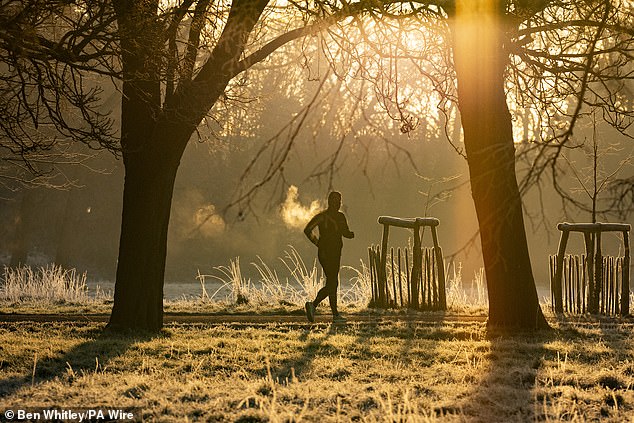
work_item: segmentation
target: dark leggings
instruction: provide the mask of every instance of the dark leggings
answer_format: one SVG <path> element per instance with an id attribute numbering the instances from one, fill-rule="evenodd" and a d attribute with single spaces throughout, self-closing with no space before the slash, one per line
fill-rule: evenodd
<path id="1" fill-rule="evenodd" d="M 337 304 L 337 292 L 339 280 L 339 274 L 341 255 L 341 247 L 334 246 L 329 248 L 319 248 L 318 253 L 318 257 L 326 278 L 326 283 L 324 287 L 320 289 L 315 300 L 312 302 L 316 308 L 325 297 L 329 297 L 330 306 L 333 316 L 338 315 Z"/>

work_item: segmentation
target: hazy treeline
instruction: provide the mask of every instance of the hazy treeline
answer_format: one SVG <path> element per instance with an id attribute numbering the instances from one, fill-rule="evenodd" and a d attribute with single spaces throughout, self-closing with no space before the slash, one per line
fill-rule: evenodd
<path id="1" fill-rule="evenodd" d="M 407 217 L 428 215 L 440 218 L 440 243 L 447 258 L 463 264 L 466 280 L 482 265 L 477 242 L 469 243 L 477 229 L 465 161 L 448 141 L 439 120 L 420 116 L 417 130 L 407 135 L 401 134 L 397 124 L 383 118 L 379 129 L 368 130 L 377 121 L 358 119 L 347 122 L 348 138 L 343 142 L 337 118 L 347 118 L 337 104 L 323 104 L 298 133 L 282 175 L 262 187 L 251 201 L 225 209 L 242 191 L 259 182 L 269 163 L 265 155 L 254 165 L 254 171 L 241 181 L 243 173 L 263 146 L 289 122 L 300 107 L 300 99 L 310 95 L 316 84 L 305 80 L 298 86 L 281 93 L 275 88 L 283 85 L 284 76 L 272 73 L 262 82 L 267 87 L 251 109 L 235 111 L 224 127 L 201 128 L 201 142 L 188 144 L 176 182 L 169 234 L 166 281 L 193 282 L 198 269 L 208 273 L 213 266 L 225 264 L 233 257 L 241 256 L 243 265 L 260 258 L 275 263 L 290 243 L 306 258 L 312 260 L 316 254 L 301 232 L 305 221 L 323 205 L 329 188 L 340 190 L 351 227 L 358 236 L 344 247 L 343 264 L 359 267 L 361 258 L 367 261 L 367 246 L 380 241 L 381 229 L 375 219 L 382 214 Z M 123 164 L 108 152 L 101 152 L 81 165 L 58 166 L 61 172 L 77 186 L 66 189 L 5 187 L 0 193 L 0 260 L 3 265 L 55 263 L 88 271 L 89 278 L 113 280 L 115 274 L 121 219 L 123 176 Z M 556 222 L 566 219 L 588 220 L 587 216 L 562 209 L 559 199 L 546 185 L 541 192 L 534 191 L 525 198 L 526 211 L 530 217 L 527 226 L 537 284 L 547 284 L 547 255 L 555 251 L 557 239 Z M 406 246 L 408 231 L 393 231 L 391 239 L 394 246 Z M 577 153 L 579 174 L 585 175 L 588 158 L 581 150 Z M 454 122 L 448 122 L 448 132 L 460 148 L 460 133 Z M 571 192 L 580 182 L 569 171 Z M 617 165 L 619 156 L 607 157 L 608 167 Z M 603 138 L 615 137 L 610 132 L 602 134 Z M 631 174 L 631 166 L 622 170 Z"/>

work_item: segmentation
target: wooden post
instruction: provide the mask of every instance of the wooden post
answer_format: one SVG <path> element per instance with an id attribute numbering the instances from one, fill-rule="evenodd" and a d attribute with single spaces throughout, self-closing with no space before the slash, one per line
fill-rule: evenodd
<path id="1" fill-rule="evenodd" d="M 387 278 L 386 271 L 387 249 L 389 233 L 389 225 L 384 223 L 383 228 L 382 241 L 380 254 L 379 275 L 379 298 L 381 306 L 386 307 L 387 305 Z"/>
<path id="2" fill-rule="evenodd" d="M 375 304 L 380 307 L 382 306 L 380 301 L 382 297 L 381 295 L 380 272 L 380 250 L 378 244 L 373 251 L 373 255 L 375 275 L 376 300 Z"/>
<path id="3" fill-rule="evenodd" d="M 621 298 L 621 315 L 624 316 L 629 315 L 630 279 L 630 256 L 629 235 L 629 231 L 625 230 L 627 231 L 623 231 L 624 257 L 622 268 L 622 275 Z"/>
<path id="4" fill-rule="evenodd" d="M 618 281 L 618 257 L 611 257 L 612 264 L 611 269 L 612 274 L 611 277 L 611 313 L 614 315 L 618 314 L 618 307 L 617 309 L 618 299 L 617 287 Z"/>
<path id="5" fill-rule="evenodd" d="M 551 303 L 551 308 L 554 312 L 554 289 L 553 285 L 555 274 L 554 272 L 556 256 L 552 255 L 550 256 L 549 257 L 549 271 L 550 281 Z"/>
<path id="6" fill-rule="evenodd" d="M 581 309 L 581 271 L 582 273 L 581 266 L 581 261 L 579 256 L 575 256 L 575 309 L 575 313 L 579 313 Z"/>
<path id="7" fill-rule="evenodd" d="M 616 301 L 615 310 L 615 314 L 620 315 L 621 313 L 621 304 L 620 300 L 622 291 L 623 281 L 623 269 L 624 257 L 618 257 L 616 261 L 616 291 L 615 295 Z"/>
<path id="8" fill-rule="evenodd" d="M 407 247 L 405 250 L 405 261 L 406 277 L 407 295 L 407 299 L 408 307 L 411 303 L 411 297 L 412 299 L 411 293 L 410 276 L 409 257 L 409 253 Z"/>
<path id="9" fill-rule="evenodd" d="M 606 314 L 613 314 L 612 309 L 613 303 L 612 299 L 613 295 L 613 284 L 614 268 L 613 270 L 614 262 L 614 257 L 610 256 L 607 256 L 606 259 L 608 271 L 606 280 L 607 282 L 609 295 L 608 293 L 607 298 L 608 296 L 607 303 L 607 310 Z"/>
<path id="10" fill-rule="evenodd" d="M 413 230 L 414 232 L 413 258 L 411 284 L 412 300 L 410 304 L 411 308 L 419 308 L 419 283 L 421 282 L 422 270 L 422 260 L 421 241 L 419 231 L 419 226 L 414 226 Z"/>
<path id="11" fill-rule="evenodd" d="M 419 292 L 420 292 L 420 303 L 423 308 L 426 303 L 426 295 L 425 297 L 426 292 L 425 287 L 426 289 L 426 278 L 427 276 L 425 258 L 425 250 L 421 248 L 421 276 Z"/>
<path id="12" fill-rule="evenodd" d="M 394 296 L 394 302 L 392 303 L 393 307 L 397 308 L 396 307 L 396 275 L 394 272 L 394 248 L 393 246 L 390 250 L 390 260 L 392 263 L 392 293 Z"/>
<path id="13" fill-rule="evenodd" d="M 380 307 L 382 306 L 380 302 L 381 295 L 380 286 L 380 259 L 379 255 L 380 255 L 379 247 L 375 246 L 373 249 L 373 263 L 375 286 L 375 306 Z"/>
<path id="14" fill-rule="evenodd" d="M 432 307 L 432 286 L 431 288 L 432 280 L 432 269 L 431 271 L 432 264 L 430 258 L 430 250 L 425 248 L 425 277 L 426 275 L 425 281 L 426 283 L 425 290 L 427 298 L 426 303 L 428 307 Z"/>
<path id="15" fill-rule="evenodd" d="M 565 286 L 564 293 L 565 291 L 566 297 L 564 303 L 565 307 L 565 311 L 570 312 L 571 310 L 571 289 L 572 277 L 571 270 L 572 272 L 571 259 L 571 255 L 564 259 L 565 266 L 564 264 L 564 270 L 566 274 L 564 286 Z"/>
<path id="16" fill-rule="evenodd" d="M 586 272 L 586 268 L 588 260 L 586 256 L 582 254 L 581 257 L 581 313 L 586 314 L 586 304 L 587 306 L 586 297 L 587 292 L 586 285 L 587 280 L 588 282 L 588 277 Z"/>
<path id="17" fill-rule="evenodd" d="M 608 268 L 607 258 L 602 256 L 602 280 L 600 292 L 600 297 L 599 301 L 600 307 L 600 313 L 605 314 L 606 310 L 605 308 L 606 302 L 607 281 L 607 277 L 609 273 Z"/>
<path id="18" fill-rule="evenodd" d="M 572 271 L 573 275 L 572 282 L 572 306 L 571 310 L 576 313 L 576 303 L 577 293 L 576 291 L 578 283 L 577 282 L 577 262 L 576 257 L 575 255 L 571 255 L 570 260 L 571 258 L 571 264 L 573 268 Z"/>
<path id="19" fill-rule="evenodd" d="M 376 293 L 375 288 L 376 280 L 374 274 L 375 269 L 374 268 L 374 253 L 373 246 L 372 246 L 368 248 L 369 261 L 370 265 L 370 273 L 371 289 L 372 295 L 371 304 L 373 307 L 376 306 Z"/>
<path id="20" fill-rule="evenodd" d="M 402 281 L 402 277 L 401 256 L 401 249 L 399 246 L 398 251 L 398 284 L 399 290 L 400 304 L 402 308 L 404 306 L 403 302 Z"/>
<path id="21" fill-rule="evenodd" d="M 588 281 L 588 287 L 586 296 L 587 302 L 587 311 L 591 313 L 597 311 L 593 311 L 593 303 L 595 287 L 595 272 L 594 268 L 595 264 L 594 259 L 594 234 L 590 232 L 584 232 L 584 236 L 586 249 L 586 266 Z"/>
<path id="22" fill-rule="evenodd" d="M 575 313 L 578 313 L 581 308 L 581 270 L 580 265 L 581 267 L 579 256 L 575 255 Z"/>
<path id="23" fill-rule="evenodd" d="M 601 243 L 601 232 L 599 231 L 595 233 L 595 250 L 596 252 L 594 261 L 595 269 L 595 288 L 593 302 L 593 307 L 592 312 L 599 312 L 599 301 L 601 293 L 603 290 L 603 261 Z"/>
<path id="24" fill-rule="evenodd" d="M 372 247 L 368 247 L 368 271 L 370 274 L 370 289 L 372 292 L 372 296 L 370 300 L 370 304 L 374 304 L 374 273 L 372 269 Z"/>
<path id="25" fill-rule="evenodd" d="M 554 293 L 555 307 L 555 313 L 563 313 L 562 283 L 563 269 L 563 263 L 566 246 L 568 240 L 569 234 L 568 230 L 564 228 L 562 232 L 559 244 L 556 262 L 555 272 L 555 276 L 552 282 L 553 289 Z"/>
<path id="26" fill-rule="evenodd" d="M 435 257 L 434 259 L 435 254 L 433 249 L 429 249 L 429 256 L 430 278 L 430 303 L 435 307 L 437 303 L 436 278 L 435 269 Z"/>
<path id="27" fill-rule="evenodd" d="M 442 250 L 439 244 L 437 235 L 436 226 L 431 227 L 435 256 L 437 268 L 438 269 L 439 297 L 440 307 L 442 310 L 446 310 L 446 278 L 444 266 L 444 262 Z"/>

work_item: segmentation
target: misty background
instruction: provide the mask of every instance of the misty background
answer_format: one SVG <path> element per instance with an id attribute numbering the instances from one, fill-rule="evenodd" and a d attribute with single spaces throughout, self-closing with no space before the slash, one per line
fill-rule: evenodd
<path id="1" fill-rule="evenodd" d="M 396 122 L 387 117 L 370 94 L 363 94 L 363 106 L 352 109 L 341 96 L 323 95 L 300 126 L 296 119 L 317 95 L 317 82 L 295 77 L 291 88 L 282 72 L 268 72 L 262 79 L 259 92 L 245 108 L 216 109 L 228 123 L 219 128 L 211 117 L 187 147 L 179 169 L 172 206 L 165 283 L 197 283 L 196 274 L 213 274 L 216 266 L 227 265 L 232 258 L 240 257 L 243 275 L 257 281 L 257 272 L 250 264 L 261 259 L 287 277 L 279 260 L 292 245 L 310 266 L 316 258 L 316 250 L 303 234 L 303 227 L 310 217 L 325 207 L 328 192 L 333 188 L 344 194 L 342 208 L 356 237 L 344 243 L 342 265 L 360 269 L 362 260 L 367 263 L 367 247 L 380 243 L 382 228 L 377 222 L 378 216 L 416 217 L 431 216 L 441 219 L 438 232 L 446 263 L 462 266 L 463 281 L 469 284 L 482 265 L 475 212 L 470 192 L 467 163 L 457 152 L 461 150 L 460 131 L 455 114 L 446 120 L 422 110 L 416 118 L 416 129 L 404 135 Z M 0 190 L 0 264 L 7 266 L 57 264 L 87 272 L 89 281 L 114 282 L 120 231 L 124 171 L 122 161 L 109 153 L 77 149 L 92 156 L 80 164 L 57 165 L 54 169 L 73 185 L 64 189 L 3 184 Z M 524 197 L 526 227 L 536 283 L 542 292 L 549 287 L 548 255 L 556 253 L 559 233 L 555 226 L 562 221 L 590 222 L 590 215 L 565 207 L 546 179 Z M 620 178 L 632 177 L 632 165 L 619 166 L 624 157 L 631 157 L 632 152 L 620 147 L 624 137 L 605 125 L 597 129 L 588 125 L 576 133 L 578 139 L 589 140 L 594 132 L 606 154 L 601 161 L 606 173 L 618 168 Z M 584 202 L 580 179 L 586 180 L 591 159 L 583 148 L 569 152 L 569 161 L 577 171 L 568 170 L 564 184 Z M 291 143 L 292 147 L 282 169 L 244 201 L 235 201 L 265 178 L 271 163 Z M 395 228 L 390 232 L 390 246 L 405 247 L 410 241 L 411 231 Z M 104 107 L 110 108 L 113 116 L 118 117 L 118 92 L 105 86 Z M 604 240 L 604 250 L 613 255 L 620 249 L 620 237 L 609 235 Z M 582 252 L 581 236 L 572 236 L 569 251 Z M 432 244 L 428 231 L 423 236 L 423 245 Z M 341 279 L 352 275 L 344 270 Z M 633 223 L 629 214 L 624 223 Z"/>

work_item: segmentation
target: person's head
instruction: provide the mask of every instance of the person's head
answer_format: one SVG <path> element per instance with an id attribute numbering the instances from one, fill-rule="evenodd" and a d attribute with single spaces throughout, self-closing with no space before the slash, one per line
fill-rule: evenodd
<path id="1" fill-rule="evenodd" d="M 328 200 L 328 209 L 337 210 L 341 207 L 342 197 L 340 192 L 334 191 L 329 193 Z"/>

